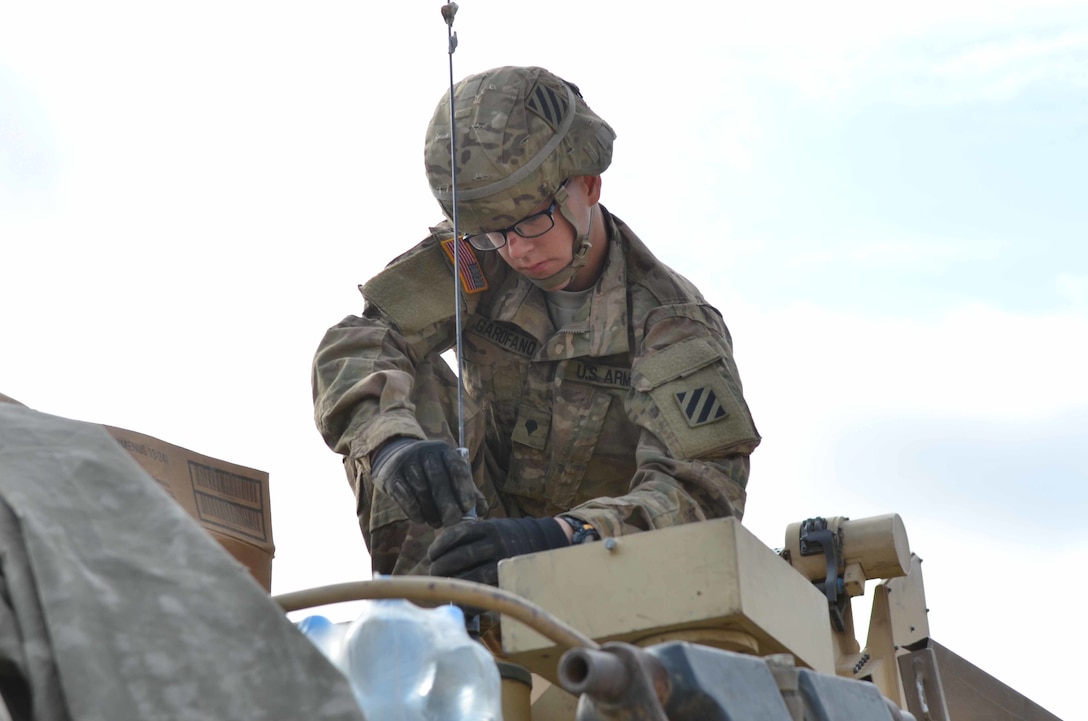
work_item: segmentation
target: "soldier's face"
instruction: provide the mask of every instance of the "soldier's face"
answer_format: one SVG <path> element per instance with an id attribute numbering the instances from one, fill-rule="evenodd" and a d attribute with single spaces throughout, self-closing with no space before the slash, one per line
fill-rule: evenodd
<path id="1" fill-rule="evenodd" d="M 554 215 L 554 225 L 548 232 L 533 238 L 524 238 L 514 233 L 507 233 L 507 243 L 497 251 L 501 256 L 515 271 L 532 279 L 542 279 L 554 275 L 570 264 L 573 258 L 574 244 L 577 232 L 562 212 L 557 209 Z M 590 219 L 591 198 L 585 179 L 576 177 L 567 182 L 569 196 L 565 206 L 574 218 L 584 218 L 587 227 Z M 551 200 L 534 210 L 534 214 L 546 210 Z"/>

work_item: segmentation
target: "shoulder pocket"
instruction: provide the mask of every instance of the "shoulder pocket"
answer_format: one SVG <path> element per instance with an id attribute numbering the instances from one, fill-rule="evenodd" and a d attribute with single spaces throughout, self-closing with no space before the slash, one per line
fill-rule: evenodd
<path id="1" fill-rule="evenodd" d="M 688 375 L 713 362 L 721 359 L 721 353 L 703 338 L 693 338 L 673 345 L 659 352 L 653 356 L 637 362 L 634 368 L 633 386 L 641 391 L 649 391 L 666 382 Z"/>
<path id="2" fill-rule="evenodd" d="M 399 258 L 360 288 L 364 297 L 380 309 L 394 322 L 401 333 L 410 334 L 454 316 L 454 281 L 452 269 L 439 243 L 427 243 L 418 249 Z M 473 312 L 480 296 L 462 294 L 462 308 L 467 313 Z"/>
<path id="3" fill-rule="evenodd" d="M 681 458 L 697 458 L 737 451 L 748 452 L 758 444 L 759 438 L 741 393 L 738 381 L 730 371 L 722 352 L 705 338 L 693 338 L 674 345 L 634 364 L 632 381 L 633 391 L 629 404 L 638 422 L 657 434 L 675 456 Z"/>

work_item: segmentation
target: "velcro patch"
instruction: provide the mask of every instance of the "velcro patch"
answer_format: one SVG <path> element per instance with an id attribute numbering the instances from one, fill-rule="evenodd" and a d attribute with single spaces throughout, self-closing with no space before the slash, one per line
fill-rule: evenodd
<path id="1" fill-rule="evenodd" d="M 717 421 L 726 417 L 728 413 L 719 400 L 713 389 L 707 386 L 702 386 L 693 389 L 677 392 L 673 395 L 680 407 L 681 412 L 689 426 L 693 428 Z"/>
<path id="2" fill-rule="evenodd" d="M 533 336 L 515 327 L 494 322 L 486 318 L 480 317 L 471 321 L 469 325 L 470 332 L 482 337 L 516 354 L 526 357 L 531 357 L 536 353 L 539 343 Z"/>
<path id="3" fill-rule="evenodd" d="M 598 386 L 627 389 L 631 384 L 631 369 L 622 367 L 590 363 L 579 360 L 573 360 L 568 363 L 563 371 L 563 379 L 580 382 Z"/>
<path id="4" fill-rule="evenodd" d="M 528 109 L 547 123 L 556 132 L 567 114 L 569 108 L 566 96 L 561 96 L 550 87 L 542 83 L 538 82 L 527 96 L 525 104 Z"/>
<path id="5" fill-rule="evenodd" d="M 461 279 L 462 287 L 467 294 L 481 293 L 489 288 L 488 282 L 482 271 L 477 257 L 472 246 L 462 239 L 458 241 L 458 246 L 455 252 L 454 243 L 454 238 L 450 237 L 441 241 L 441 245 L 451 263 L 459 263 L 458 275 Z"/>
<path id="6" fill-rule="evenodd" d="M 512 435 L 512 441 L 540 450 L 546 447 L 551 421 L 551 413 L 522 404 L 519 410 L 519 414 Z"/>
<path id="7" fill-rule="evenodd" d="M 651 357 L 634 364 L 632 375 L 632 387 L 649 395 L 647 400 L 637 394 L 628 406 L 640 416 L 640 420 L 661 439 L 672 454 L 679 458 L 695 458 L 712 457 L 737 450 L 747 452 L 760 442 L 736 379 L 731 375 L 723 353 L 706 339 L 698 337 L 666 347 Z"/>

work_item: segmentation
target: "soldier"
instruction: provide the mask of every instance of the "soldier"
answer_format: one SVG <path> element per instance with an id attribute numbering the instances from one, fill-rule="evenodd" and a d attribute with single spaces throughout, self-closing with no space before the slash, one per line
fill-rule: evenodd
<path id="1" fill-rule="evenodd" d="M 366 301 L 362 317 L 350 316 L 327 332 L 316 353 L 312 375 L 316 424 L 328 445 L 343 456 L 375 573 L 427 573 L 496 584 L 498 560 L 608 537 L 743 513 L 750 454 L 760 441 L 742 394 L 730 337 L 720 315 L 690 282 L 657 260 L 626 224 L 599 204 L 603 173 L 611 163 L 614 130 L 587 106 L 576 86 L 538 67 L 502 67 L 465 78 L 455 87 L 458 227 L 466 235 L 456 241 L 448 221 L 432 228 L 429 236 L 360 288 Z M 449 95 L 439 102 L 426 133 L 425 162 L 430 187 L 448 219 L 453 216 Z M 457 455 L 457 380 L 440 354 L 456 345 L 453 281 L 462 283 L 464 423 L 469 462 Z M 454 243 L 459 242 L 460 268 L 453 272 Z M 475 505 L 481 520 L 461 520 Z"/>

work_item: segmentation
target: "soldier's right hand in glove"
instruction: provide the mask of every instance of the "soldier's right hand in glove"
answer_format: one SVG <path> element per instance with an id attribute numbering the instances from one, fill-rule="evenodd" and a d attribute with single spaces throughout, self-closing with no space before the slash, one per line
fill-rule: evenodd
<path id="1" fill-rule="evenodd" d="M 409 519 L 417 523 L 425 523 L 435 528 L 456 524 L 475 507 L 481 514 L 486 513 L 486 502 L 476 488 L 468 462 L 444 441 L 429 441 L 403 437 L 393 439 L 382 445 L 374 455 L 371 466 L 371 478 L 379 490 L 393 497 Z"/>

